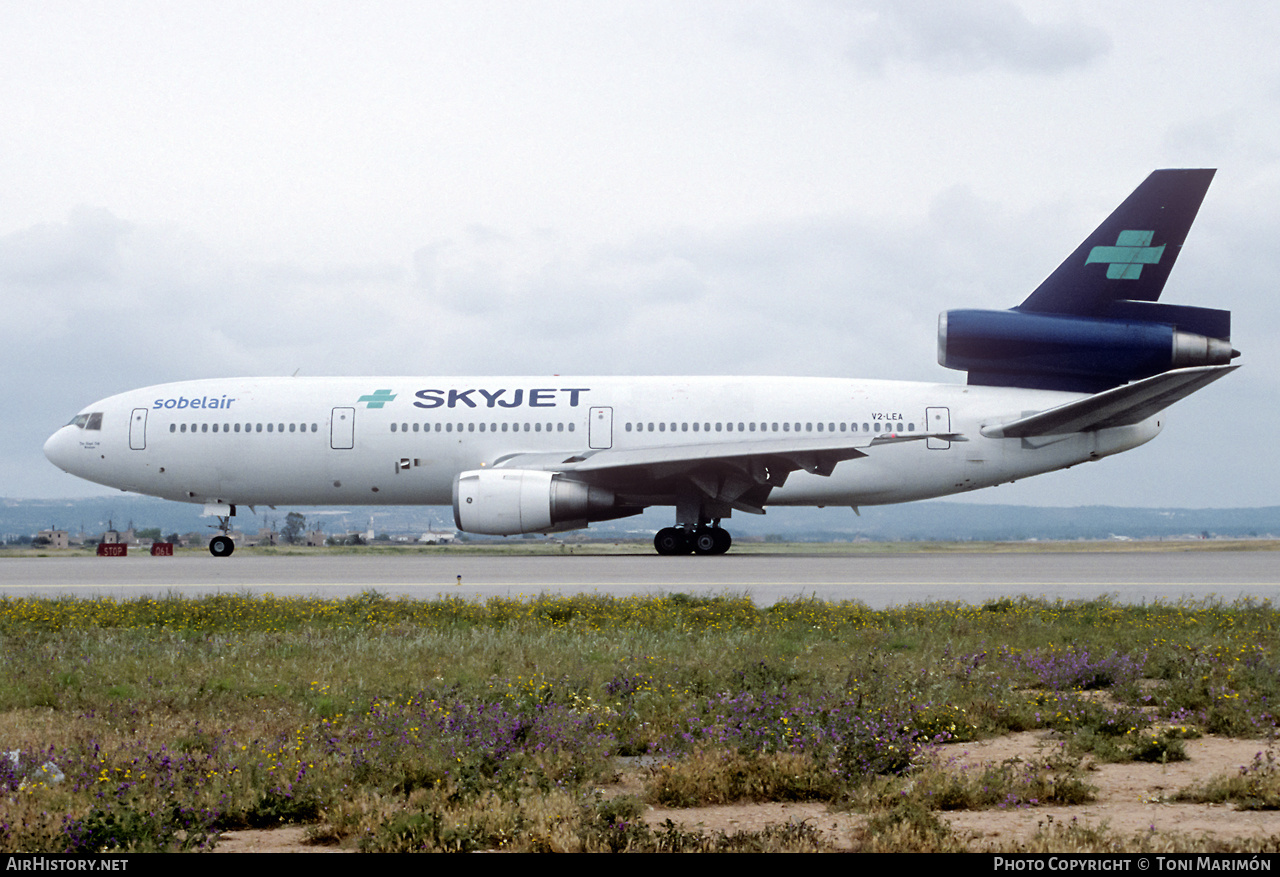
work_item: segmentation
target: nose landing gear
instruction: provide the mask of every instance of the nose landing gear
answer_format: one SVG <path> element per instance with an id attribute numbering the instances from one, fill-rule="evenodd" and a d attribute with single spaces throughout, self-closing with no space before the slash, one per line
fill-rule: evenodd
<path id="1" fill-rule="evenodd" d="M 214 537 L 210 540 L 209 547 L 210 553 L 215 557 L 226 557 L 231 555 L 234 550 L 234 541 L 228 536 L 223 535 Z"/>
<path id="2" fill-rule="evenodd" d="M 209 551 L 213 557 L 229 557 L 233 552 L 235 547 L 233 539 L 228 535 L 230 528 L 230 515 L 217 515 L 218 523 L 216 527 L 221 531 L 221 535 L 213 537 L 209 543 Z M 231 510 L 233 515 L 235 507 L 231 505 Z"/>

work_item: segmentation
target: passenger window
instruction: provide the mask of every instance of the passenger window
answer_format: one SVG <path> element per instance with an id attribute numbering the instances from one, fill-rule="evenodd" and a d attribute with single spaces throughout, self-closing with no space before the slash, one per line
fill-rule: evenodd
<path id="1" fill-rule="evenodd" d="M 176 432 L 176 424 L 171 423 L 169 429 L 170 432 L 172 433 Z"/>
<path id="2" fill-rule="evenodd" d="M 203 433 L 207 433 L 209 428 L 207 423 L 201 425 L 201 432 Z"/>

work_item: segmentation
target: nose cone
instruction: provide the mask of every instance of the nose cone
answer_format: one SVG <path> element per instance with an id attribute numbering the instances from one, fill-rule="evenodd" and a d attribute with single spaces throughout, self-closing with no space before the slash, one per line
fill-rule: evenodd
<path id="1" fill-rule="evenodd" d="M 76 428 L 69 426 L 64 426 L 50 436 L 43 446 L 43 452 L 47 459 L 56 466 L 65 471 L 72 473 L 73 449 L 77 449 L 74 434 Z"/>

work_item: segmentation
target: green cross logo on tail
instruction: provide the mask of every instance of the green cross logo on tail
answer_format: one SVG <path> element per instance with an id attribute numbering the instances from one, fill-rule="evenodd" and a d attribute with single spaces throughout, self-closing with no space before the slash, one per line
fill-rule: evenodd
<path id="1" fill-rule="evenodd" d="M 1115 246 L 1094 246 L 1085 263 L 1107 263 L 1108 267 L 1106 275 L 1108 279 L 1130 279 L 1135 280 L 1140 278 L 1143 264 L 1158 264 L 1166 246 L 1150 247 L 1154 232 L 1143 230 L 1124 230 L 1119 233 Z"/>
<path id="2" fill-rule="evenodd" d="M 368 409 L 379 409 L 383 408 L 384 404 L 395 399 L 397 395 L 392 393 L 390 389 L 380 389 L 371 394 L 361 396 L 357 401 L 366 403 Z"/>

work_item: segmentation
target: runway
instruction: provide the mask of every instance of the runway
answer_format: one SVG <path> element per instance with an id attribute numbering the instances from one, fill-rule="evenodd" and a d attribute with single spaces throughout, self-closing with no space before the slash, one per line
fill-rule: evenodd
<path id="1" fill-rule="evenodd" d="M 621 596 L 668 593 L 745 594 L 762 606 L 797 597 L 861 601 L 874 608 L 940 600 L 978 603 L 999 597 L 1020 595 L 1076 600 L 1108 595 L 1127 603 L 1200 599 L 1280 599 L 1280 557 L 1270 551 L 1045 552 L 1041 553 L 970 553 L 810 555 L 792 553 L 728 555 L 721 557 L 596 556 L 345 555 L 243 555 L 220 559 L 197 555 L 170 557 L 0 557 L 0 597 L 57 596 L 132 598 L 176 593 L 189 596 L 248 592 L 345 598 L 371 588 L 388 595 L 428 599 L 443 595 L 474 599 L 591 592 Z"/>

